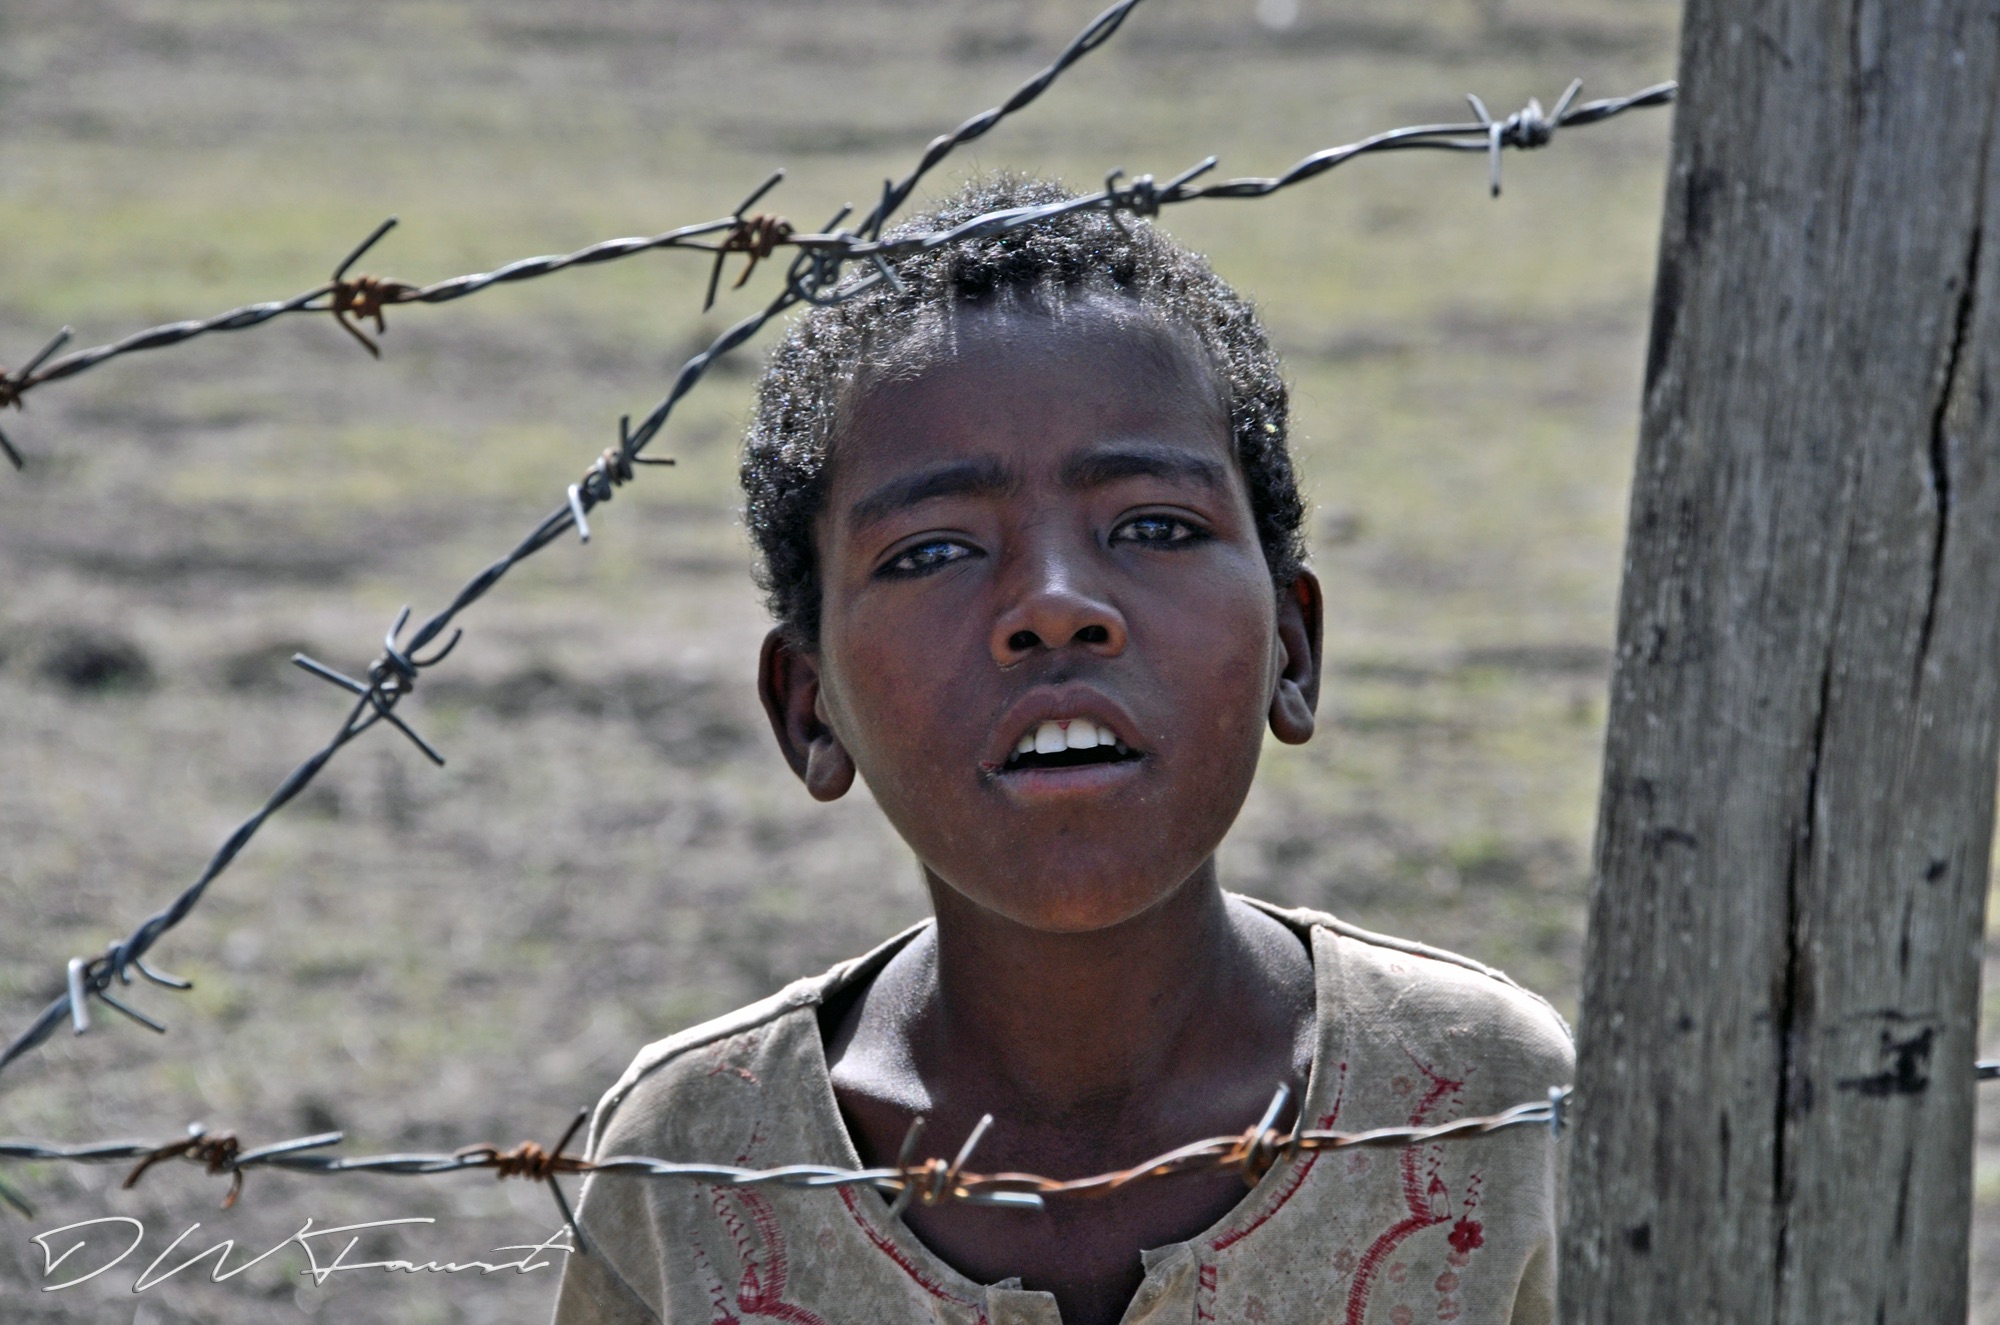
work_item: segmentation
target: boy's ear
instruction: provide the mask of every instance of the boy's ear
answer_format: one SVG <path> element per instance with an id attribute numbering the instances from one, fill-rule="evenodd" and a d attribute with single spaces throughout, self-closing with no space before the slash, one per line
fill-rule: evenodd
<path id="1" fill-rule="evenodd" d="M 837 800 L 850 789 L 856 772 L 852 759 L 826 721 L 821 699 L 819 660 L 789 640 L 781 629 L 771 630 L 761 650 L 758 679 L 759 693 L 781 752 L 814 798 L 823 801 Z"/>
<path id="2" fill-rule="evenodd" d="M 1279 740 L 1289 744 L 1304 744 L 1314 733 L 1322 659 L 1323 600 L 1320 585 L 1312 571 L 1301 568 L 1290 585 L 1278 592 L 1277 630 L 1280 656 L 1280 668 L 1269 714 L 1270 729 Z"/>

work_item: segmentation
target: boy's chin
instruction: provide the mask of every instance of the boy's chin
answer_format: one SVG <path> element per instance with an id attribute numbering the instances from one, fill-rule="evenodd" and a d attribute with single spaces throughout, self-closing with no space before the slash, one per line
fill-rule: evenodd
<path id="1" fill-rule="evenodd" d="M 948 882 L 929 871 L 939 912 L 962 909 L 951 904 L 954 900 L 976 911 L 991 914 L 1018 927 L 1052 935 L 1078 935 L 1114 929 L 1153 911 L 1195 881 L 1191 872 L 1165 871 L 1164 878 L 1180 878 L 1181 882 L 1161 884 L 1162 875 L 1152 875 L 1144 880 L 1108 879 L 1101 875 L 1061 877 L 1044 874 L 1031 884 L 1018 877 L 1001 880 L 965 879 L 961 882 Z"/>

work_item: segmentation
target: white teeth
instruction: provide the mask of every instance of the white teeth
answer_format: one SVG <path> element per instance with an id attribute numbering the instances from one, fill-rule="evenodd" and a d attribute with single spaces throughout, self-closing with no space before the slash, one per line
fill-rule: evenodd
<path id="1" fill-rule="evenodd" d="M 1110 728 L 1084 718 L 1045 720 L 1018 739 L 1013 752 L 1015 756 L 1031 754 L 1054 754 L 1069 750 L 1088 750 L 1101 747 L 1113 747 L 1122 755 L 1130 753 Z"/>

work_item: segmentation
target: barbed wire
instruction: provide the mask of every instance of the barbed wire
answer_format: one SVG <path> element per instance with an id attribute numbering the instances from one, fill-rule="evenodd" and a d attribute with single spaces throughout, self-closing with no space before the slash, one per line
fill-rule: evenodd
<path id="1" fill-rule="evenodd" d="M 11 373 L 0 369 L 0 407 L 23 408 L 26 394 L 35 387 L 68 378 L 116 358 L 140 351 L 173 346 L 210 333 L 245 330 L 297 312 L 330 313 L 334 321 L 373 357 L 380 358 L 380 348 L 356 323 L 372 320 L 378 334 L 386 329 L 385 309 L 399 304 L 443 304 L 489 288 L 664 249 L 683 248 L 715 253 L 718 267 L 730 252 L 749 252 L 753 269 L 757 257 L 769 254 L 764 237 L 772 232 L 772 218 L 743 216 L 744 212 L 784 177 L 779 170 L 759 186 L 732 215 L 651 236 L 611 239 L 571 253 L 521 259 L 491 271 L 460 276 L 422 286 L 365 274 L 347 278 L 349 269 L 400 222 L 389 216 L 336 266 L 329 280 L 287 299 L 252 303 L 205 319 L 176 321 L 137 332 L 116 341 L 52 358 L 73 336 L 66 326 L 23 367 Z M 18 470 L 26 461 L 2 434 L 0 448 Z"/>
<path id="2" fill-rule="evenodd" d="M 207 334 L 248 329 L 296 312 L 327 313 L 374 358 L 381 349 L 357 323 L 372 320 L 378 335 L 386 330 L 385 309 L 402 304 L 450 302 L 487 289 L 670 248 L 714 254 L 702 311 L 713 307 L 726 257 L 736 252 L 747 258 L 733 289 L 744 286 L 760 262 L 786 246 L 810 255 L 807 264 L 788 273 L 787 291 L 799 301 L 824 304 L 852 298 L 882 282 L 895 280 L 888 258 L 967 239 L 989 236 L 1087 209 L 1154 217 L 1161 207 L 1202 199 L 1263 197 L 1316 176 L 1360 155 L 1401 149 L 1487 153 L 1491 194 L 1500 195 L 1502 149 L 1544 147 L 1559 128 L 1590 125 L 1633 109 L 1670 103 L 1677 87 L 1669 81 L 1625 97 L 1575 104 L 1583 80 L 1574 80 L 1548 113 L 1536 98 L 1504 120 L 1495 120 L 1479 97 L 1468 94 L 1475 121 L 1404 127 L 1308 156 L 1278 176 L 1240 178 L 1197 186 L 1193 182 L 1218 164 L 1212 156 L 1160 185 L 1148 174 L 1121 186 L 1122 169 L 1109 173 L 1104 190 L 1054 204 L 996 212 L 934 234 L 882 241 L 881 228 L 938 162 L 1038 97 L 1065 69 L 1109 39 L 1140 0 L 1123 0 L 1103 13 L 1050 64 L 1008 99 L 933 140 L 914 169 L 899 181 L 885 181 L 881 200 L 855 230 L 836 229 L 845 211 L 820 232 L 801 233 L 784 217 L 749 211 L 785 177 L 775 170 L 729 215 L 651 236 L 610 239 L 567 254 L 538 256 L 424 285 L 348 271 L 399 223 L 393 215 L 381 223 L 336 265 L 327 281 L 286 299 L 249 304 L 205 319 L 176 321 L 137 332 L 119 340 L 54 357 L 73 335 L 66 326 L 18 371 L 0 370 L 0 407 L 24 408 L 27 392 L 130 353 L 172 346 Z M 860 284 L 837 285 L 844 265 L 866 260 L 874 273 Z M 2 432 L 0 450 L 20 470 L 26 461 Z"/>
<path id="3" fill-rule="evenodd" d="M 269 818 L 297 796 L 344 746 L 374 726 L 387 723 L 440 766 L 445 758 L 395 711 L 425 670 L 445 660 L 463 634 L 453 623 L 518 564 L 573 528 L 584 543 L 591 537 L 588 513 L 634 477 L 638 465 L 673 465 L 673 459 L 643 456 L 679 401 L 713 365 L 790 307 L 848 300 L 895 276 L 891 258 L 967 239 L 1003 233 L 1087 209 L 1152 217 L 1163 207 L 1203 199 L 1266 197 L 1368 153 L 1420 149 L 1488 153 L 1495 193 L 1502 150 L 1544 147 L 1559 128 L 1596 124 L 1632 109 L 1670 103 L 1676 86 L 1665 82 L 1626 97 L 1576 104 L 1580 79 L 1545 113 L 1537 100 L 1504 120 L 1495 120 L 1476 96 L 1470 97 L 1476 121 L 1400 128 L 1308 156 L 1280 175 L 1195 184 L 1216 163 L 1213 156 L 1159 185 L 1147 174 L 1123 185 L 1113 170 L 1101 191 L 1047 205 L 995 211 L 942 231 L 883 239 L 882 227 L 942 159 L 1033 102 L 1068 68 L 1109 39 L 1140 0 L 1120 0 L 1094 19 L 1053 61 L 1003 101 L 933 140 L 907 175 L 885 183 L 879 201 L 854 230 L 838 228 L 851 209 L 843 207 L 819 232 L 797 233 L 783 220 L 748 212 L 782 177 L 774 172 L 729 217 L 642 240 L 614 240 L 566 256 L 538 258 L 424 287 L 344 274 L 395 222 L 383 222 L 335 270 L 333 280 L 288 300 L 250 306 L 203 321 L 168 324 L 109 345 L 52 358 L 67 340 L 67 329 L 14 375 L 0 374 L 0 405 L 15 404 L 30 387 L 83 371 L 124 353 L 183 342 L 211 331 L 239 330 L 293 311 L 330 310 L 345 329 L 375 348 L 349 318 L 381 319 L 381 308 L 397 302 L 452 300 L 498 284 L 667 247 L 704 247 L 716 256 L 709 284 L 711 298 L 728 255 L 741 252 L 751 268 L 782 246 L 794 249 L 781 291 L 756 312 L 732 325 L 681 367 L 665 397 L 634 427 L 629 415 L 619 418 L 617 439 L 566 492 L 566 502 L 539 521 L 513 548 L 479 572 L 404 642 L 410 607 L 397 614 L 362 681 L 299 653 L 293 663 L 355 697 L 332 738 L 288 774 L 266 801 L 219 846 L 194 881 L 161 910 L 95 957 L 70 959 L 63 991 L 0 1052 L 0 1070 L 48 1038 L 65 1019 L 79 1035 L 91 1028 L 91 998 L 161 1034 L 165 1025 L 110 993 L 137 975 L 164 988 L 188 989 L 191 982 L 156 971 L 143 960 L 160 937 L 184 919 Z M 869 274 L 845 281 L 847 265 L 863 261 Z M 448 628 L 451 637 L 425 655 Z"/>
<path id="4" fill-rule="evenodd" d="M 515 1176 L 546 1183 L 578 1248 L 588 1250 L 557 1176 L 614 1173 L 732 1187 L 775 1186 L 808 1189 L 870 1185 L 891 1199 L 890 1215 L 897 1218 L 911 1204 L 960 1204 L 1042 1209 L 1048 1196 L 1101 1196 L 1141 1182 L 1193 1171 L 1230 1171 L 1252 1185 L 1275 1164 L 1295 1154 L 1355 1148 L 1401 1148 L 1484 1136 L 1525 1126 L 1546 1126 L 1557 1141 L 1563 1136 L 1574 1088 L 1551 1086 L 1545 1099 L 1525 1101 L 1498 1112 L 1421 1126 L 1393 1126 L 1353 1132 L 1305 1128 L 1303 1110 L 1289 1132 L 1274 1126 L 1290 1099 L 1289 1088 L 1280 1084 L 1259 1121 L 1242 1133 L 1212 1137 L 1175 1148 L 1127 1168 L 1067 1180 L 1016 1172 L 976 1173 L 965 1167 L 995 1120 L 990 1113 L 981 1119 L 951 1160 L 914 1158 L 927 1122 L 919 1116 L 908 1129 L 896 1165 L 865 1168 L 796 1164 L 764 1169 L 626 1155 L 593 1160 L 565 1153 L 590 1113 L 581 1109 L 552 1149 L 528 1140 L 506 1149 L 484 1142 L 448 1152 L 352 1156 L 309 1154 L 344 1142 L 344 1132 L 325 1132 L 245 1150 L 233 1133 L 210 1133 L 200 1124 L 191 1125 L 184 1137 L 168 1142 L 112 1141 L 73 1145 L 0 1138 L 0 1161 L 134 1164 L 121 1186 L 130 1190 L 153 1166 L 173 1159 L 202 1165 L 209 1174 L 231 1177 L 222 1208 L 235 1206 L 247 1171 L 261 1167 L 318 1176 L 354 1173 L 420 1176 L 491 1169 L 499 1180 Z M 35 1211 L 27 1199 L 0 1182 L 0 1198 L 29 1218 Z M 2000 1060 L 1975 1063 L 1978 1081 L 2000 1079 Z"/>
<path id="5" fill-rule="evenodd" d="M 72 336 L 66 326 L 20 370 L 10 373 L 0 367 L 0 407 L 23 408 L 23 395 L 37 385 L 74 375 L 124 354 L 176 344 L 213 332 L 243 330 L 296 311 L 327 311 L 377 359 L 380 350 L 349 318 L 373 319 L 379 333 L 386 329 L 383 308 L 400 303 L 445 303 L 488 288 L 668 248 L 696 248 L 716 253 L 703 311 L 712 306 L 724 261 L 731 252 L 745 252 L 748 262 L 737 287 L 745 283 L 759 261 L 792 236 L 789 223 L 775 217 L 744 215 L 784 177 L 783 170 L 773 172 L 729 217 L 672 230 L 653 237 L 608 240 L 573 253 L 523 259 L 489 272 L 462 276 L 424 286 L 363 275 L 346 281 L 346 272 L 399 222 L 393 216 L 384 221 L 337 265 L 328 281 L 288 299 L 249 305 L 204 320 L 176 322 L 138 332 L 119 341 L 51 359 Z M 928 144 L 917 165 L 899 181 L 885 181 L 881 200 L 861 225 L 860 235 L 874 237 L 887 218 L 909 198 L 926 174 L 955 149 L 978 138 L 1041 95 L 1066 69 L 1110 39 L 1141 0 L 1118 0 L 1086 26 L 1049 65 L 1019 87 L 1006 101 L 972 117 Z M 0 448 L 18 471 L 26 462 L 2 433 Z M 701 241 L 720 232 L 725 237 L 708 245 Z M 837 226 L 848 210 L 844 208 L 828 225 Z M 831 241 L 834 236 L 814 235 L 814 240 Z"/>
<path id="6" fill-rule="evenodd" d="M 1353 1148 L 1401 1148 L 1476 1137 L 1525 1126 L 1544 1126 L 1559 1140 L 1572 1088 L 1552 1087 L 1544 1099 L 1521 1103 L 1496 1113 L 1421 1126 L 1396 1126 L 1352 1132 L 1303 1128 L 1303 1114 L 1289 1131 L 1275 1126 L 1291 1096 L 1281 1084 L 1258 1122 L 1241 1133 L 1212 1137 L 1176 1148 L 1126 1168 L 1068 1180 L 1017 1172 L 976 1173 L 965 1167 L 995 1121 L 984 1115 L 952 1158 L 914 1159 L 926 1120 L 914 1119 L 895 1165 L 862 1168 L 796 1164 L 763 1169 L 622 1155 L 593 1160 L 564 1153 L 589 1114 L 580 1110 L 553 1149 L 528 1140 L 508 1149 L 481 1143 L 445 1153 L 338 1156 L 309 1153 L 342 1143 L 345 1134 L 331 1131 L 245 1150 L 233 1133 L 210 1133 L 197 1123 L 181 1138 L 163 1143 L 116 1141 L 67 1146 L 41 1141 L 0 1140 L 0 1160 L 134 1164 L 122 1185 L 129 1190 L 154 1166 L 174 1159 L 202 1165 L 209 1174 L 231 1177 L 222 1207 L 231 1209 L 242 1192 L 244 1173 L 260 1167 L 318 1176 L 354 1173 L 425 1176 L 470 1170 L 492 1170 L 497 1178 L 520 1177 L 547 1184 L 578 1249 L 588 1250 L 557 1176 L 605 1172 L 733 1187 L 774 1186 L 803 1189 L 869 1186 L 889 1197 L 891 1218 L 912 1205 L 958 1204 L 1040 1210 L 1049 1196 L 1097 1196 L 1187 1171 L 1234 1171 L 1251 1187 L 1277 1162 L 1297 1154 Z M 0 1196 L 32 1218 L 33 1208 L 24 1198 L 0 1186 Z"/>

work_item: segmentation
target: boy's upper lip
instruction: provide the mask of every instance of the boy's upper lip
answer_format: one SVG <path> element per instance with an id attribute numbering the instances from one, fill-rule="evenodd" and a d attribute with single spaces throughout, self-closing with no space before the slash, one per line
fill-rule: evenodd
<path id="1" fill-rule="evenodd" d="M 1004 767 L 1021 737 L 1046 721 L 1083 718 L 1109 729 L 1117 739 L 1136 752 L 1146 752 L 1137 738 L 1138 724 L 1122 707 L 1095 687 L 1079 682 L 1053 686 L 1039 686 L 1027 692 L 1006 709 L 998 723 L 983 762 L 988 768 Z"/>

